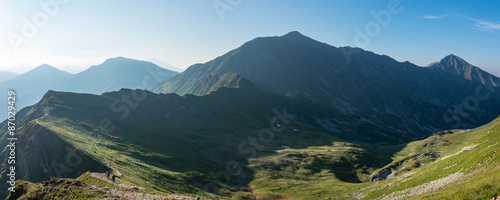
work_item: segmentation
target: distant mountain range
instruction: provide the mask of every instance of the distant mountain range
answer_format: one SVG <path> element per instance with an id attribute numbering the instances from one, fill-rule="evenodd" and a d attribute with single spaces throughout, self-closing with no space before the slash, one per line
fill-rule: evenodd
<path id="1" fill-rule="evenodd" d="M 66 81 L 72 78 L 74 75 L 63 71 L 49 65 L 45 64 L 35 68 L 8 81 L 4 82 L 0 84 L 0 91 L 5 91 L 0 94 L 1 97 L 0 102 L 1 103 L 6 105 L 7 101 L 7 91 L 10 89 L 14 89 L 16 92 L 16 108 L 19 110 L 24 107 L 38 102 L 41 97 L 49 90 Z M 0 109 L 0 116 L 2 116 L 0 119 L 5 119 L 7 115 L 7 109 Z"/>
<path id="2" fill-rule="evenodd" d="M 6 91 L 12 88 L 18 92 L 16 105 L 18 109 L 34 104 L 39 101 L 44 94 L 49 90 L 67 91 L 74 92 L 98 94 L 105 92 L 115 91 L 124 88 L 142 89 L 151 84 L 162 82 L 174 76 L 178 73 L 160 67 L 150 62 L 142 61 L 120 57 L 108 59 L 100 65 L 93 66 L 88 69 L 77 74 L 71 74 L 46 64 L 44 64 L 32 70 L 20 75 L 0 84 L 0 91 Z M 5 97 L 0 100 L 6 105 L 6 92 L 0 95 Z M 6 110 L 2 109 L 0 112 L 0 116 L 6 116 Z"/>
<path id="3" fill-rule="evenodd" d="M 335 47 L 314 40 L 295 31 L 282 36 L 257 38 L 207 63 L 193 65 L 180 74 L 159 67 L 151 63 L 119 57 L 110 59 L 79 74 L 71 75 L 44 64 L 32 74 L 45 74 L 44 79 L 27 73 L 10 80 L 26 84 L 27 90 L 17 87 L 20 96 L 24 90 L 34 93 L 39 92 L 27 81 L 32 78 L 42 89 L 53 88 L 38 99 L 38 103 L 20 110 L 17 115 L 16 128 L 19 162 L 16 167 L 19 178 L 29 181 L 42 181 L 54 177 L 75 178 L 87 171 L 100 173 L 111 168 L 121 175 L 118 181 L 146 188 L 126 189 L 101 180 L 87 177 L 69 186 L 59 179 L 31 185 L 36 187 L 17 186 L 19 196 L 36 199 L 48 194 L 70 199 L 94 191 L 95 198 L 107 198 L 111 187 L 117 195 L 121 189 L 131 193 L 184 194 L 203 199 L 292 199 L 402 199 L 410 197 L 449 199 L 473 196 L 483 200 L 498 196 L 500 159 L 496 156 L 500 134 L 500 95 L 498 79 L 452 54 L 426 67 L 417 66 L 409 62 L 399 62 L 387 56 L 351 47 Z M 8 144 L 7 120 L 0 123 L 0 147 Z M 0 157 L 7 158 L 10 149 L 4 148 L 0 153 Z M 7 171 L 7 162 L 2 163 L 0 171 Z M 8 178 L 3 172 L 0 181 L 5 183 Z M 0 197 L 8 196 L 7 190 L 2 190 Z"/>
<path id="4" fill-rule="evenodd" d="M 11 72 L 4 71 L 0 71 L 0 83 L 7 81 L 19 75 L 19 74 Z"/>
<path id="5" fill-rule="evenodd" d="M 150 62 L 142 61 L 121 57 L 107 59 L 105 62 L 99 65 L 93 66 L 86 70 L 74 75 L 71 79 L 53 88 L 54 90 L 61 91 L 66 91 L 82 93 L 102 94 L 103 92 L 116 91 L 122 88 L 139 89 L 143 89 L 149 85 L 165 81 L 177 74 L 178 73 L 160 67 Z"/>
<path id="6" fill-rule="evenodd" d="M 366 141 L 401 140 L 427 135 L 440 130 L 454 128 L 471 128 L 488 122 L 495 118 L 500 112 L 500 91 L 491 89 L 490 85 L 496 88 L 498 78 L 471 65 L 456 56 L 451 55 L 428 67 L 420 67 L 408 62 L 401 63 L 389 57 L 350 47 L 335 47 L 316 41 L 297 32 L 291 32 L 283 36 L 257 38 L 207 63 L 193 65 L 182 73 L 163 83 L 149 87 L 153 92 L 203 95 L 224 85 L 212 80 L 229 72 L 235 73 L 251 82 L 264 91 L 287 103 L 289 108 L 303 117 L 304 121 L 322 127 L 340 137 Z M 479 103 L 472 113 L 459 115 L 454 107 L 462 105 L 467 98 L 476 94 L 475 89 L 482 84 L 496 94 Z M 200 86 L 213 89 L 200 91 Z M 356 52 L 347 57 L 345 52 Z"/>
<path id="7" fill-rule="evenodd" d="M 181 72 L 185 70 L 176 67 L 164 61 L 160 60 L 156 58 L 153 58 L 149 60 L 148 61 L 157 65 L 163 68 L 173 71 L 177 72 Z"/>

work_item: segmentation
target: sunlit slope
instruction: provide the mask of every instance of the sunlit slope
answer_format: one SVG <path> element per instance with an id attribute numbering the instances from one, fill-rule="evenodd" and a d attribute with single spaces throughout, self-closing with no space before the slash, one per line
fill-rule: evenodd
<path id="1" fill-rule="evenodd" d="M 17 180 L 27 180 L 36 182 L 46 180 L 55 177 L 75 178 L 87 171 L 103 172 L 109 169 L 106 165 L 75 146 L 71 143 L 61 138 L 57 134 L 37 123 L 37 119 L 44 116 L 46 102 L 42 101 L 34 106 L 25 108 L 17 113 L 15 122 L 16 126 L 15 156 L 15 171 Z M 7 137 L 9 137 L 6 120 L 0 124 L 1 130 L 0 139 L 0 145 L 2 149 L 0 156 L 2 158 L 0 179 L 4 184 L 10 178 L 7 176 L 8 170 L 12 165 L 8 164 L 7 157 L 10 153 Z M 0 191 L 0 198 L 5 198 L 8 192 L 6 188 L 5 190 Z"/>
<path id="2" fill-rule="evenodd" d="M 489 199 L 500 194 L 500 160 L 498 156 L 500 136 L 500 117 L 488 124 L 472 130 L 456 130 L 437 133 L 425 139 L 405 144 L 388 146 L 384 145 L 363 145 L 359 146 L 348 143 L 336 142 L 328 146 L 322 146 L 299 149 L 286 149 L 277 151 L 275 155 L 253 159 L 249 167 L 256 171 L 256 178 L 249 184 L 257 191 L 256 196 L 261 197 L 288 197 L 294 199 L 324 199 L 330 197 L 334 197 L 342 199 L 405 199 L 409 198 L 422 199 Z M 378 162 L 384 163 L 388 164 L 378 169 L 369 168 Z M 362 153 L 374 148 L 378 154 Z M 392 154 L 392 162 L 383 159 L 389 158 Z M 344 171 L 344 174 L 337 174 L 338 171 Z"/>
<path id="3" fill-rule="evenodd" d="M 63 138 L 116 169 L 123 175 L 121 181 L 166 193 L 187 194 L 197 194 L 208 197 L 212 195 L 201 190 L 217 193 L 226 186 L 246 188 L 249 180 L 253 180 L 254 172 L 248 168 L 248 158 L 268 155 L 286 146 L 298 148 L 326 145 L 337 139 L 315 128 L 302 124 L 286 113 L 286 108 L 281 106 L 247 81 L 230 74 L 224 78 L 235 81 L 234 88 L 220 88 L 205 96 L 165 94 L 155 94 L 141 90 L 130 90 L 126 89 L 101 95 L 93 95 L 58 92 L 50 92 L 43 98 L 48 101 L 49 113 L 45 118 L 37 120 L 41 125 L 56 132 Z M 260 130 L 277 129 L 269 135 L 259 135 Z M 227 173 L 229 179 L 224 178 Z"/>

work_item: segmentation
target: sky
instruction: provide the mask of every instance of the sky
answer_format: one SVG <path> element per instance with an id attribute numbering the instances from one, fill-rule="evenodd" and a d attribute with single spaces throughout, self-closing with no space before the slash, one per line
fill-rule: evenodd
<path id="1" fill-rule="evenodd" d="M 375 1 L 343 0 L 319 0 L 313 1 L 297 0 L 80 0 L 0 0 L 0 71 L 10 71 L 22 73 L 44 63 L 72 73 L 76 73 L 103 62 L 108 58 L 120 56 L 143 60 L 148 60 L 154 57 L 179 68 L 185 69 L 194 63 L 204 63 L 231 50 L 256 37 L 283 35 L 291 31 L 297 31 L 316 40 L 335 46 L 355 46 L 380 54 L 385 54 L 399 61 L 409 61 L 420 66 L 425 66 L 450 54 L 454 54 L 491 73 L 500 77 L 500 1 L 470 1 L 450 0 L 442 1 L 420 0 L 379 0 Z"/>

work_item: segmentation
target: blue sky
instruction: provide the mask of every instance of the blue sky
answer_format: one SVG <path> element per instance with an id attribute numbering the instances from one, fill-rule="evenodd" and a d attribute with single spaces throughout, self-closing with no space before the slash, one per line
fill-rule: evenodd
<path id="1" fill-rule="evenodd" d="M 299 0 L 114 0 L 28 0 L 22 1 L 0 0 L 0 70 L 22 72 L 44 63 L 75 73 L 102 62 L 109 57 L 123 56 L 137 59 L 148 60 L 154 57 L 184 69 L 195 63 L 205 62 L 225 53 L 256 37 L 282 35 L 294 30 L 319 41 L 335 46 L 357 46 L 376 53 L 390 56 L 399 61 L 409 61 L 421 66 L 437 61 L 451 53 L 459 56 L 471 63 L 500 76 L 500 1 L 456 1 L 406 0 L 352 1 L 322 0 L 313 1 Z M 382 17 L 382 24 L 371 13 L 390 13 L 390 19 Z M 31 23 L 36 29 L 27 35 L 21 30 Z M 369 40 L 360 40 L 362 34 Z M 47 9 L 40 5 L 51 5 Z"/>

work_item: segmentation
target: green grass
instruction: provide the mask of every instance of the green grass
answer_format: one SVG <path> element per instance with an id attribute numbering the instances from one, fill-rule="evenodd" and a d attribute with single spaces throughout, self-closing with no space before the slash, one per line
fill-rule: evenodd
<path id="1" fill-rule="evenodd" d="M 500 141 L 500 119 L 497 119 L 486 125 L 473 130 L 458 130 L 451 134 L 437 134 L 421 141 L 414 142 L 407 145 L 408 149 L 403 149 L 403 151 L 396 155 L 401 156 L 402 152 L 411 152 L 410 149 L 414 152 L 418 152 L 427 149 L 428 151 L 439 150 L 442 156 L 455 155 L 442 160 L 440 159 L 411 171 L 414 174 L 404 181 L 395 179 L 383 180 L 380 185 L 390 183 L 394 186 L 383 189 L 375 188 L 380 189 L 368 194 L 367 198 L 373 198 L 385 194 L 400 190 L 417 186 L 449 175 L 460 171 L 466 174 L 458 180 L 460 181 L 453 182 L 434 192 L 413 198 L 420 199 L 488 199 L 500 194 L 500 178 L 499 173 L 500 159 L 496 155 L 500 148 L 498 141 Z M 455 154 L 460 151 L 463 147 L 474 144 L 478 145 L 471 150 Z M 421 144 L 433 144 L 427 147 Z M 444 143 L 434 141 L 449 141 Z"/>
<path id="2" fill-rule="evenodd" d="M 16 199 L 20 198 L 25 199 L 39 199 L 43 200 L 64 199 L 100 199 L 106 196 L 110 196 L 105 192 L 100 190 L 92 189 L 82 186 L 81 182 L 73 179 L 60 179 L 54 178 L 49 181 L 45 181 L 40 183 L 32 183 L 25 181 L 21 180 L 17 182 L 15 189 L 16 193 L 11 193 L 8 198 L 12 198 Z"/>
<path id="3" fill-rule="evenodd" d="M 117 119 L 119 115 L 107 110 L 113 99 L 114 92 L 106 96 L 78 95 L 67 93 L 57 93 L 49 103 L 50 115 L 38 123 L 56 132 L 64 138 L 102 161 L 107 162 L 123 174 L 120 181 L 166 194 L 194 194 L 211 198 L 218 198 L 193 186 L 216 182 L 210 173 L 226 172 L 225 163 L 232 160 L 237 161 L 246 175 L 242 180 L 232 177 L 229 185 L 245 188 L 247 183 L 255 179 L 259 171 L 253 170 L 247 155 L 238 153 L 238 145 L 248 140 L 248 136 L 256 136 L 260 129 L 269 127 L 268 116 L 272 114 L 273 103 L 261 98 L 251 99 L 245 95 L 221 98 L 216 95 L 226 95 L 226 87 L 211 95 L 202 97 L 169 95 L 164 99 L 149 97 L 130 113 L 129 117 L 124 121 Z M 305 156 L 319 156 L 299 162 L 302 167 L 300 172 L 305 173 L 309 171 L 320 174 L 322 169 L 315 164 L 328 165 L 333 164 L 332 172 L 326 173 L 325 178 L 332 175 L 346 181 L 359 182 L 354 177 L 368 178 L 367 172 L 382 166 L 390 160 L 382 156 L 379 162 L 367 162 L 373 157 L 378 157 L 374 152 L 363 149 L 358 145 L 342 142 L 331 143 L 339 139 L 293 120 L 289 126 L 300 131 L 295 131 L 291 128 L 275 133 L 270 141 L 262 144 L 264 148 L 257 152 L 258 159 L 281 154 L 282 146 L 290 146 L 297 150 L 311 148 L 313 153 Z M 104 116 L 113 120 L 117 130 L 108 133 L 96 126 Z M 255 95 L 251 87 L 243 85 L 242 92 L 252 97 L 265 95 Z M 322 156 L 329 151 L 345 152 L 344 156 L 333 154 Z M 227 196 L 242 195 L 242 191 L 234 190 Z M 174 117 L 162 120 L 164 113 L 170 113 Z M 294 173 L 293 169 L 285 173 Z M 228 119 L 224 116 L 235 116 Z M 230 122 L 230 127 L 224 124 Z M 222 119 L 226 123 L 219 123 Z"/>
<path id="4" fill-rule="evenodd" d="M 83 134 L 83 131 L 76 131 L 70 126 L 63 126 L 57 125 L 57 120 L 52 120 L 51 125 L 43 123 L 49 128 L 59 133 L 72 143 L 77 145 L 88 152 L 92 152 L 93 155 L 99 159 L 108 163 L 122 173 L 122 177 L 118 178 L 121 182 L 148 188 L 153 190 L 160 191 L 166 194 L 176 193 L 197 194 L 204 194 L 190 185 L 186 180 L 190 178 L 190 173 L 181 173 L 167 170 L 148 164 L 142 160 L 133 156 L 134 154 L 146 157 L 152 157 L 156 159 L 168 157 L 157 153 L 153 153 L 139 146 L 131 144 L 114 142 L 103 138 L 96 138 L 90 139 L 89 135 Z"/>
<path id="5" fill-rule="evenodd" d="M 305 149 L 287 149 L 277 151 L 277 155 L 259 157 L 251 160 L 250 167 L 256 172 L 256 178 L 249 184 L 254 188 L 258 190 L 261 197 L 279 197 L 277 196 L 292 197 L 298 199 L 312 199 L 320 197 L 328 197 L 337 194 L 345 194 L 359 187 L 363 180 L 369 179 L 369 174 L 389 160 L 354 144 L 343 142 L 335 142 L 329 146 L 323 146 L 309 147 Z"/>
<path id="6" fill-rule="evenodd" d="M 76 179 L 76 180 L 80 181 L 85 184 L 88 185 L 104 186 L 104 187 L 121 189 L 122 190 L 127 190 L 124 188 L 122 188 L 115 185 L 102 180 L 91 176 L 89 172 L 86 172 Z"/>
<path id="7" fill-rule="evenodd" d="M 129 184 L 136 185 L 166 194 L 193 194 L 210 198 L 217 198 L 213 195 L 205 192 L 194 185 L 203 186 L 214 181 L 210 174 L 226 170 L 225 162 L 236 160 L 244 167 L 246 161 L 237 151 L 239 143 L 245 140 L 247 135 L 256 133 L 265 122 L 254 119 L 264 119 L 272 111 L 272 104 L 264 98 L 249 98 L 245 95 L 239 95 L 223 98 L 219 96 L 228 95 L 227 88 L 223 88 L 214 95 L 202 97 L 191 96 L 163 95 L 159 98 L 152 94 L 132 110 L 125 120 L 120 120 L 120 114 L 113 113 L 109 107 L 115 99 L 120 99 L 120 93 L 110 93 L 103 96 L 85 95 L 80 95 L 68 93 L 57 93 L 49 102 L 50 114 L 47 118 L 37 121 L 45 127 L 58 133 L 62 137 L 102 161 L 108 163 L 123 174 L 119 180 Z M 112 132 L 107 132 L 98 126 L 102 118 L 112 119 L 116 129 Z M 250 86 L 243 85 L 238 89 L 243 93 L 253 97 L 260 95 L 252 94 L 258 91 Z M 230 184 L 246 184 L 237 180 L 233 178 Z M 254 105 L 241 109 L 233 109 L 243 105 Z M 169 117 L 165 117 L 165 113 L 170 113 Z M 228 120 L 225 116 L 234 116 Z M 281 147 L 274 144 L 272 148 Z M 131 90 L 123 90 L 122 94 Z M 217 157 L 224 154 L 222 158 Z"/>
<path id="8" fill-rule="evenodd" d="M 419 199 L 491 198 L 499 193 L 499 170 L 500 162 L 497 156 L 500 126 L 500 119 L 473 130 L 456 130 L 440 132 L 421 140 L 403 144 L 372 144 L 354 143 L 341 140 L 317 129 L 294 120 L 282 132 L 274 132 L 270 140 L 259 144 L 263 147 L 251 158 L 246 154 L 238 152 L 239 145 L 258 137 L 259 130 L 269 127 L 269 119 L 276 104 L 248 86 L 242 85 L 238 96 L 226 91 L 235 89 L 222 88 L 211 95 L 200 97 L 195 96 L 159 95 L 151 94 L 134 108 L 124 120 L 119 119 L 121 114 L 112 111 L 109 106 L 123 94 L 128 94 L 129 90 L 105 94 L 100 96 L 58 93 L 48 103 L 51 115 L 39 122 L 45 127 L 56 132 L 66 140 L 114 167 L 124 175 L 118 181 L 147 188 L 146 192 L 159 195 L 178 194 L 194 195 L 209 199 L 246 199 L 259 198 L 324 199 L 330 197 L 372 199 L 422 185 L 460 171 L 465 174 L 459 179 L 435 191 L 411 197 Z M 245 175 L 241 180 L 231 176 L 229 182 L 221 184 L 211 175 L 227 171 L 226 165 L 228 161 L 236 161 Z M 370 183 L 371 175 L 385 169 L 395 170 L 397 177 Z M 98 125 L 103 118 L 111 119 L 116 127 L 114 131 L 108 132 Z M 218 185 L 220 197 L 203 191 L 203 187 L 210 183 Z M 89 184 L 105 184 L 84 174 L 78 179 Z M 478 144 L 475 148 L 459 153 L 465 146 Z M 447 159 L 440 159 L 455 154 Z"/>
<path id="9" fill-rule="evenodd" d="M 500 194 L 500 159 L 497 155 L 500 150 L 500 118 L 484 126 L 471 130 L 456 130 L 437 133 L 425 139 L 401 145 L 384 145 L 376 144 L 369 147 L 347 143 L 337 142 L 329 146 L 310 147 L 303 149 L 292 149 L 280 150 L 274 155 L 255 158 L 250 163 L 250 167 L 256 171 L 256 178 L 249 184 L 257 190 L 260 197 L 287 197 L 293 199 L 312 199 L 333 197 L 350 199 L 356 197 L 367 199 L 374 199 L 398 191 L 422 185 L 460 171 L 466 173 L 457 181 L 449 184 L 435 191 L 411 197 L 415 199 L 488 199 Z M 386 168 L 392 168 L 399 171 L 399 176 L 381 181 L 370 182 L 366 175 Z M 376 169 L 377 164 L 372 162 L 385 158 L 393 160 L 383 167 Z M 475 148 L 457 154 L 463 147 L 477 143 Z M 356 174 L 360 181 L 356 181 L 344 176 L 348 174 Z M 422 156 L 430 153 L 434 154 L 439 157 Z M 375 157 L 372 151 L 378 152 Z M 439 160 L 448 155 L 447 159 Z M 366 159 L 363 155 L 367 155 Z"/>

